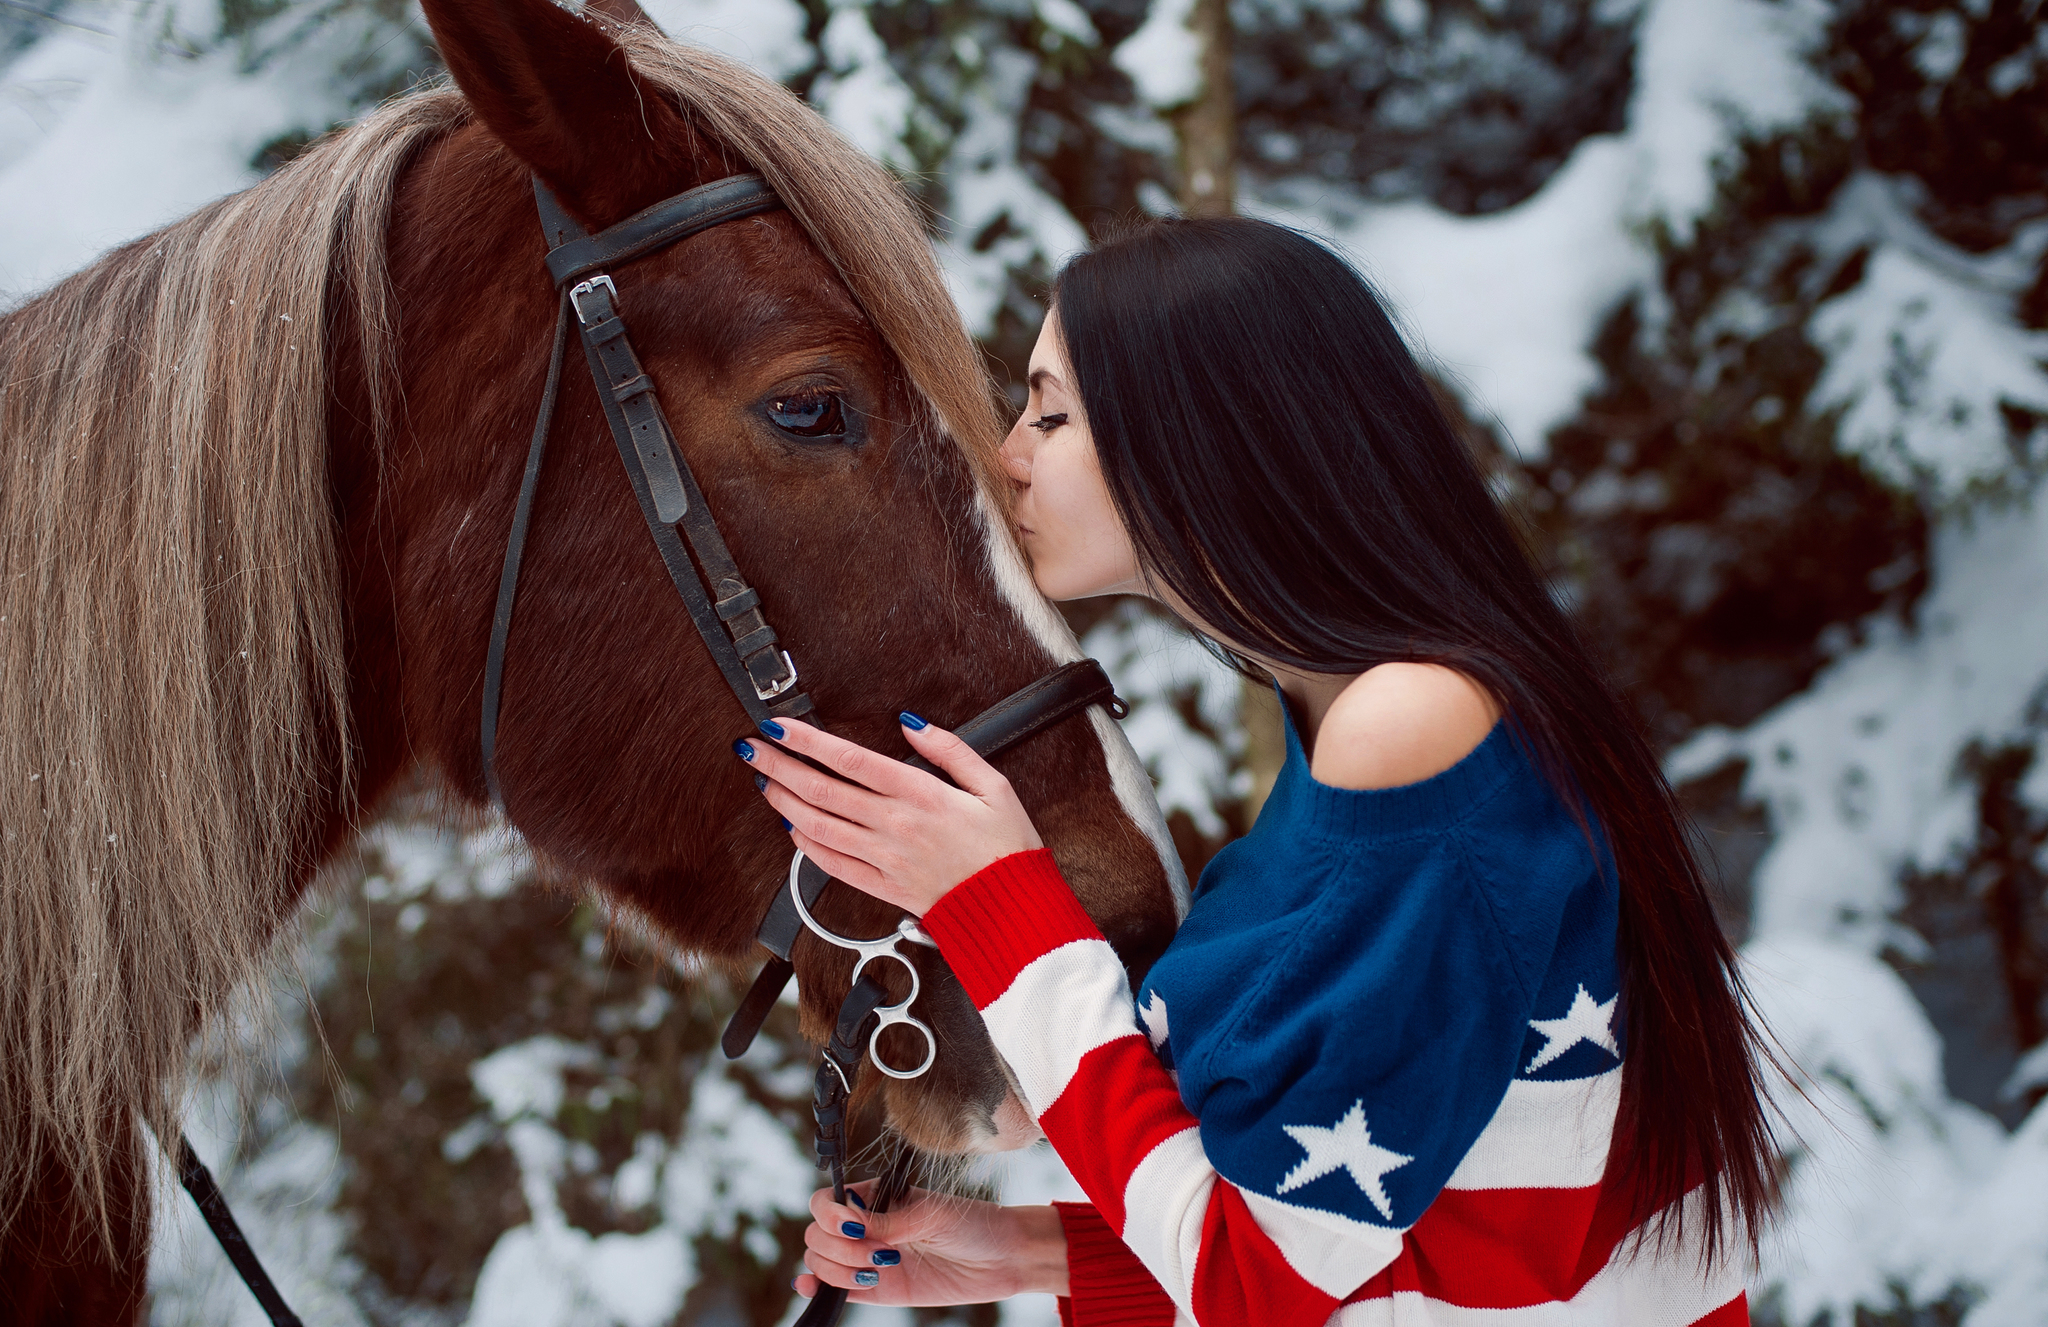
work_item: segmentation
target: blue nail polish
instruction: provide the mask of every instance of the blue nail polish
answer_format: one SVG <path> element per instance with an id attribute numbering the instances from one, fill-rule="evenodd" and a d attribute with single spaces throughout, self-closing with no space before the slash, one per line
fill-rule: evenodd
<path id="1" fill-rule="evenodd" d="M 887 1249 L 875 1251 L 871 1256 L 872 1263 L 879 1267 L 887 1267 L 900 1265 L 901 1255 L 898 1250 Z"/>
<path id="2" fill-rule="evenodd" d="M 788 832 L 793 830 L 793 824 L 787 818 L 783 818 L 780 823 L 783 831 Z"/>
<path id="3" fill-rule="evenodd" d="M 792 1291 L 798 1291 L 799 1283 L 799 1278 L 793 1277 L 790 1284 Z"/>
<path id="4" fill-rule="evenodd" d="M 843 1235 L 853 1239 L 861 1239 L 865 1237 L 865 1227 L 862 1223 L 850 1221 L 843 1221 L 840 1228 Z"/>
<path id="5" fill-rule="evenodd" d="M 854 1272 L 853 1279 L 856 1286 L 864 1288 L 878 1286 L 880 1278 L 879 1272 L 871 1270 L 862 1270 Z"/>
<path id="6" fill-rule="evenodd" d="M 786 736 L 785 730 L 780 723 L 774 720 L 763 721 L 758 725 L 761 732 L 771 739 L 780 740 Z"/>
<path id="7" fill-rule="evenodd" d="M 922 730 L 929 726 L 926 720 L 911 711 L 904 711 L 899 714 L 899 721 L 905 727 L 915 731 Z"/>
<path id="8" fill-rule="evenodd" d="M 733 751 L 744 760 L 752 761 L 756 755 L 750 743 L 744 739 L 739 739 L 733 745 Z"/>
<path id="9" fill-rule="evenodd" d="M 768 781 L 765 775 L 757 773 L 754 777 L 754 781 L 757 791 L 764 791 L 768 784 Z"/>
<path id="10" fill-rule="evenodd" d="M 847 1194 L 848 1203 L 862 1211 L 867 1211 L 867 1205 L 857 1191 L 849 1190 Z"/>

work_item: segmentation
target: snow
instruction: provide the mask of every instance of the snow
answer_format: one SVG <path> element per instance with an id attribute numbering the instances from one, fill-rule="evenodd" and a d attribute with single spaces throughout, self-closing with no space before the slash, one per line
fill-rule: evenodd
<path id="1" fill-rule="evenodd" d="M 1010 271 L 1028 269 L 1037 261 L 1053 267 L 1087 246 L 1086 233 L 1059 202 L 1046 192 L 1019 163 L 1016 108 L 1026 95 L 1036 73 L 1035 59 L 1011 48 L 987 52 L 980 74 L 962 101 L 963 124 L 948 153 L 946 235 L 937 248 L 941 266 L 967 327 L 978 335 L 989 334 L 1012 292 Z M 1025 309 L 1034 324 L 1039 314 Z"/>
<path id="2" fill-rule="evenodd" d="M 1767 807 L 1775 839 L 1756 869 L 1745 972 L 1808 1097 L 1782 1096 L 1802 1147 L 1787 1185 L 1786 1213 L 1757 1283 L 1780 1294 L 1789 1322 L 1886 1302 L 1895 1283 L 1924 1303 L 1961 1284 L 1985 1293 L 1966 1318 L 1970 1327 L 2037 1322 L 2048 1265 L 2048 1109 L 2039 1105 L 2010 1137 L 1987 1115 L 1948 1097 L 1936 1035 L 1901 980 L 1879 957 L 1888 948 L 1911 956 L 1926 943 L 1892 918 L 1902 869 L 1952 866 L 1977 827 L 1971 791 L 1958 777 L 1956 753 L 1969 742 L 2031 741 L 2037 730 L 2031 711 L 2048 688 L 2048 511 L 2032 505 L 1986 510 L 1939 527 L 1933 547 L 1934 584 L 1920 608 L 1920 631 L 1880 630 L 1868 646 L 1839 660 L 1806 691 L 1743 731 L 1704 730 L 1671 756 L 1668 769 L 1680 781 L 1741 757 L 1749 762 L 1743 793 Z M 2012 1092 L 2048 1077 L 2048 1059 L 2039 1048 L 2013 1072 Z"/>
<path id="3" fill-rule="evenodd" d="M 1848 108 L 1848 96 L 1816 75 L 1805 57 L 1818 46 L 1833 9 L 1819 0 L 1656 0 L 1645 7 L 1638 31 L 1635 89 L 1628 112 L 1628 134 L 1634 157 L 1629 219 L 1635 221 L 1661 220 L 1682 240 L 1713 201 L 1717 169 L 1732 148 L 1737 134 L 1761 137 L 1776 129 L 1793 127 L 1814 114 Z"/>
<path id="4" fill-rule="evenodd" d="M 613 1200 L 625 1210 L 659 1199 L 660 1221 L 639 1235 L 613 1231 L 596 1237 L 567 1223 L 556 1194 L 566 1170 L 580 1165 L 574 1149 L 552 1123 L 563 1102 L 562 1069 L 591 1059 L 588 1049 L 543 1036 L 504 1048 L 477 1064 L 471 1073 L 496 1118 L 507 1123 L 504 1136 L 520 1169 L 521 1187 L 532 1219 L 502 1234 L 483 1263 L 467 1327 L 650 1327 L 673 1320 L 696 1277 L 694 1241 L 704 1234 L 730 1239 L 745 1216 L 763 1228 L 783 1215 L 804 1212 L 819 1175 L 781 1121 L 757 1104 L 714 1062 L 693 1079 L 691 1109 L 678 1144 L 650 1132 L 637 1139 L 634 1154 L 613 1176 Z"/>
<path id="5" fill-rule="evenodd" d="M 914 158 L 904 141 L 917 99 L 888 62 L 887 53 L 863 7 L 847 6 L 835 9 L 822 34 L 819 45 L 829 74 L 819 80 L 811 94 L 811 100 L 845 136 L 865 153 L 901 170 L 913 169 Z"/>
<path id="6" fill-rule="evenodd" d="M 1918 633 L 1890 629 L 1822 674 L 1812 687 L 1741 732 L 1705 729 L 1669 757 L 1671 776 L 1682 781 L 1740 757 L 1750 762 L 1743 791 L 1770 809 L 1775 841 L 1758 866 L 1751 924 L 1758 937 L 1804 936 L 1829 939 L 1873 954 L 1897 937 L 1888 913 L 1897 900 L 1895 878 L 1903 868 L 1939 869 L 1959 851 L 1976 823 L 1957 778 L 1956 752 L 1973 739 L 1991 744 L 2029 739 L 2028 710 L 2048 681 L 2048 596 L 2041 593 L 2048 560 L 2048 509 L 2014 506 L 1943 526 L 1933 544 L 1934 584 L 1921 606 Z"/>
<path id="7" fill-rule="evenodd" d="M 1171 109 L 1192 101 L 1201 93 L 1202 81 L 1199 66 L 1200 44 L 1189 26 L 1195 0 L 1151 0 L 1144 23 L 1113 51 L 1112 60 L 1116 67 L 1130 77 L 1140 99 L 1157 110 Z"/>
<path id="8" fill-rule="evenodd" d="M 289 133 L 317 132 L 352 113 L 361 87 L 397 72 L 417 48 L 362 8 L 349 7 L 318 15 L 290 9 L 241 40 L 215 38 L 222 20 L 211 0 L 191 0 L 173 10 L 140 2 L 84 6 L 80 13 L 113 36 L 57 26 L 0 72 L 0 235 L 0 306 L 84 265 L 104 249 L 154 229 L 253 181 L 259 149 Z"/>
<path id="9" fill-rule="evenodd" d="M 1760 134 L 1844 105 L 1844 96 L 1815 76 L 1800 54 L 1814 42 L 1828 12 L 1814 0 L 1656 0 L 1643 8 L 1637 57 L 1639 73 L 1624 134 L 1588 137 L 1534 197 L 1501 213 L 1465 218 L 1423 202 L 1373 204 L 1319 179 L 1284 181 L 1246 203 L 1246 211 L 1323 233 L 1343 245 L 1402 313 L 1414 343 L 1456 383 L 1477 416 L 1496 419 L 1505 442 L 1523 458 L 1541 457 L 1549 430 L 1572 413 L 1601 374 L 1588 349 L 1602 321 L 1625 296 L 1652 286 L 1658 267 L 1656 228 L 1683 238 L 1712 201 L 1717 167 L 1740 134 Z"/>
<path id="10" fill-rule="evenodd" d="M 1122 726 L 1154 784 L 1163 812 L 1184 811 L 1204 835 L 1217 836 L 1225 830 L 1214 804 L 1246 795 L 1250 776 L 1233 768 L 1233 758 L 1243 756 L 1244 739 L 1237 713 L 1243 680 L 1181 628 L 1128 601 L 1088 633 L 1081 643 L 1084 653 L 1101 661 L 1131 709 Z M 1190 726 L 1182 703 L 1192 709 L 1200 727 Z"/>
<path id="11" fill-rule="evenodd" d="M 1525 456 L 1541 455 L 1546 435 L 1601 378 L 1588 348 L 1595 328 L 1617 301 L 1655 277 L 1656 257 L 1633 236 L 1623 219 L 1638 157 L 1626 141 L 1604 135 L 1583 141 L 1539 193 L 1518 208 L 1487 216 L 1461 217 L 1422 202 L 1375 206 L 1320 182 L 1295 181 L 1246 204 L 1248 211 L 1320 232 L 1337 241 L 1396 308 L 1415 348 L 1464 389 L 1469 405 L 1496 418 L 1505 440 Z"/>
<path id="12" fill-rule="evenodd" d="M 2048 380 L 2039 367 L 2048 357 L 2048 332 L 2025 330 L 2014 321 L 2013 310 L 2048 247 L 2048 222 L 2021 227 L 2012 242 L 1987 254 L 1971 255 L 1939 240 L 1915 219 L 1903 186 L 1866 174 L 1844 188 L 1827 226 L 1831 248 L 1844 252 L 1855 243 L 1875 245 L 1860 283 L 1819 307 L 1810 325 L 1815 341 L 1828 352 L 1828 364 L 1815 396 L 1823 408 L 1842 408 L 1841 445 L 1898 484 L 1922 487 L 1940 501 L 1999 480 L 2013 459 L 2001 405 L 2048 415 Z"/>
<path id="13" fill-rule="evenodd" d="M 643 8 L 667 34 L 677 40 L 709 48 L 751 66 L 778 80 L 787 80 L 810 69 L 817 57 L 805 37 L 807 17 L 802 6 L 793 0 L 644 0 Z"/>

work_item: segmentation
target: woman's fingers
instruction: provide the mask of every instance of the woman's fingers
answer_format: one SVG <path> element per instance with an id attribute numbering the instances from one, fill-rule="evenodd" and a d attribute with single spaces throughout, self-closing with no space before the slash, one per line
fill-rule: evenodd
<path id="1" fill-rule="evenodd" d="M 794 719 L 774 721 L 762 727 L 783 746 L 812 759 L 851 782 L 888 797 L 920 798 L 945 786 L 931 776 L 898 761 Z M 780 779 L 801 795 L 808 797 L 810 789 L 802 783 Z M 779 735 L 769 729 L 780 729 Z"/>
<path id="2" fill-rule="evenodd" d="M 816 1280 L 854 1292 L 856 1297 L 880 1284 L 880 1269 L 900 1265 L 900 1254 L 884 1240 L 888 1217 L 868 1212 L 859 1186 L 851 1190 L 847 1205 L 834 1202 L 830 1188 L 814 1192 L 810 1205 L 813 1223 L 805 1229 L 805 1265 Z M 873 1181 L 862 1187 L 872 1191 Z"/>
<path id="3" fill-rule="evenodd" d="M 886 901 L 896 901 L 886 877 L 873 865 L 860 858 L 851 856 L 813 838 L 800 829 L 791 829 L 791 842 L 830 876 Z"/>
<path id="4" fill-rule="evenodd" d="M 865 824 L 849 820 L 820 809 L 792 790 L 771 779 L 762 789 L 764 798 L 794 830 L 842 855 L 866 861 L 878 854 L 875 833 Z"/>
<path id="5" fill-rule="evenodd" d="M 836 778 L 787 754 L 763 738 L 751 738 L 734 743 L 734 752 L 752 765 L 757 774 L 783 787 L 806 804 L 851 823 L 866 826 L 876 824 L 884 799 L 865 787 Z"/>
<path id="6" fill-rule="evenodd" d="M 1008 791 L 1008 782 L 992 765 L 955 733 L 932 725 L 907 711 L 902 717 L 906 738 L 918 753 L 954 780 L 961 788 L 974 795 L 985 799 L 996 793 Z"/>

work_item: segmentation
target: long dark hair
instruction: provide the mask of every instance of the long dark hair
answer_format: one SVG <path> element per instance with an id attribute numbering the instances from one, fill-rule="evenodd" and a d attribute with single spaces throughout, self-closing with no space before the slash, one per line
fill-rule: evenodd
<path id="1" fill-rule="evenodd" d="M 1608 683 L 1546 587 L 1375 292 L 1350 264 L 1314 239 L 1270 222 L 1225 218 L 1156 220 L 1071 261 L 1057 280 L 1052 307 L 1109 492 L 1147 571 L 1201 622 L 1249 653 L 1309 672 L 1350 674 L 1396 659 L 1447 664 L 1488 687 L 1568 808 L 1605 832 L 1617 871 L 1624 1073 L 1609 1175 L 1631 1194 L 1634 1227 L 1656 1217 L 1659 1238 L 1681 1236 L 1687 1216 L 1676 1200 L 1704 1180 L 1705 1254 L 1719 1259 L 1735 1230 L 1753 1252 L 1773 1196 L 1776 1147 L 1759 1080 L 1763 1048 L 1673 793 L 1638 722 Z"/>

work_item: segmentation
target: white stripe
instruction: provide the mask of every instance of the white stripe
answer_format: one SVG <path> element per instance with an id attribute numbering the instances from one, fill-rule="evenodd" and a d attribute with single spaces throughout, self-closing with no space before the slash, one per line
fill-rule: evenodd
<path id="1" fill-rule="evenodd" d="M 1446 1184 L 1447 1189 L 1581 1188 L 1599 1184 L 1605 1170 L 1619 1101 L 1622 1071 L 1619 1066 L 1595 1078 L 1557 1081 L 1519 1080 L 1511 1082 L 1503 1101 Z"/>
<path id="2" fill-rule="evenodd" d="M 983 530 L 991 574 L 1002 597 L 1009 603 L 1028 632 L 1059 664 L 1081 659 L 1081 647 L 1053 605 L 1039 592 L 1011 533 L 986 489 L 978 487 L 976 511 Z M 1087 714 L 1101 747 L 1114 792 L 1127 816 L 1153 845 L 1173 891 L 1178 918 L 1186 916 L 1190 895 L 1185 872 L 1156 799 L 1150 778 L 1122 730 L 1101 708 L 1091 708 Z"/>
<path id="3" fill-rule="evenodd" d="M 1028 963 L 1005 992 L 981 1012 L 990 1035 L 1013 1072 L 1027 1107 L 1037 1119 L 1060 1098 L 1086 1053 L 1119 1037 L 1139 1035 L 1125 970 L 1106 940 L 1069 941 Z"/>
<path id="4" fill-rule="evenodd" d="M 1402 1248 L 1402 1232 L 1355 1221 L 1336 1213 L 1300 1208 L 1240 1187 L 1239 1191 L 1259 1228 L 1269 1237 L 1298 1276 L 1326 1294 L 1341 1300 L 1395 1260 Z"/>
<path id="5" fill-rule="evenodd" d="M 1198 1128 L 1192 1126 L 1157 1143 L 1132 1172 L 1125 1190 L 1125 1224 L 1120 1236 L 1183 1313 L 1192 1314 L 1192 1287 L 1208 1205 L 1217 1177 L 1204 1152 Z"/>

